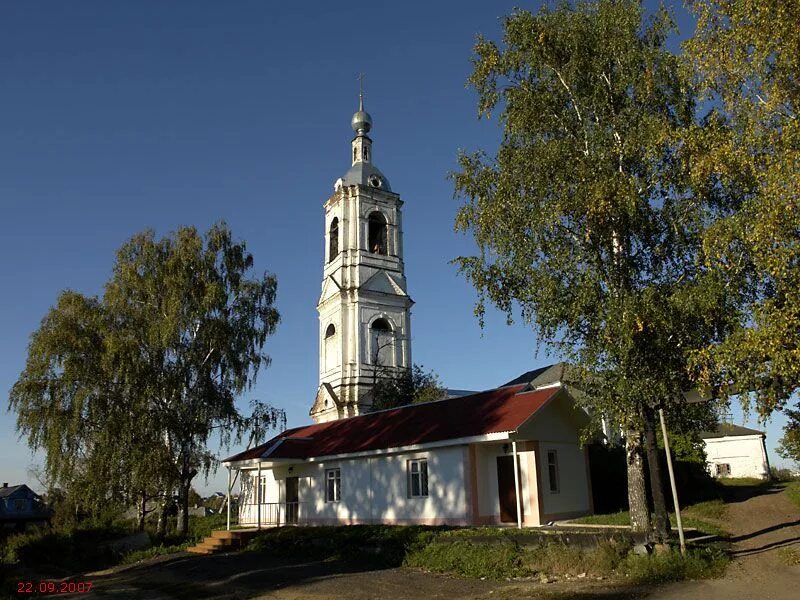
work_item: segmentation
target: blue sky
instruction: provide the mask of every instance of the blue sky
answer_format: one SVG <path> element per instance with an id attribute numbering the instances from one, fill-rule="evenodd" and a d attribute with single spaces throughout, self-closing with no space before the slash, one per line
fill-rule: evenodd
<path id="1" fill-rule="evenodd" d="M 318 381 L 316 301 L 320 290 L 323 249 L 323 208 L 335 180 L 349 168 L 350 117 L 357 103 L 357 72 L 366 72 L 366 107 L 373 116 L 374 160 L 404 200 L 406 270 L 413 306 L 413 360 L 437 371 L 446 386 L 471 389 L 490 388 L 553 358 L 537 347 L 535 334 L 521 325 L 506 326 L 504 316 L 492 313 L 483 332 L 472 314 L 476 294 L 448 261 L 472 250 L 471 239 L 452 232 L 457 203 L 446 174 L 454 168 L 458 148 L 494 147 L 498 139 L 497 120 L 477 121 L 475 95 L 465 88 L 475 34 L 499 38 L 500 20 L 515 5 L 536 9 L 538 2 L 464 2 L 292 3 L 129 0 L 84 2 L 8 2 L 0 4 L 0 283 L 0 388 L 4 398 L 23 367 L 29 337 L 63 288 L 98 295 L 109 276 L 115 251 L 132 234 L 150 227 L 163 234 L 190 223 L 203 230 L 224 218 L 254 254 L 257 269 L 276 273 L 282 323 L 265 348 L 274 361 L 241 404 L 256 396 L 286 409 L 290 426 L 306 423 Z M 38 460 L 15 434 L 13 414 L 0 411 L 0 438 L 4 455 L 1 481 L 25 482 L 27 468 Z M 781 434 L 777 420 L 768 428 L 771 446 Z M 688 17 L 677 7 L 684 35 L 690 32 Z M 223 488 L 220 476 L 201 489 Z"/>

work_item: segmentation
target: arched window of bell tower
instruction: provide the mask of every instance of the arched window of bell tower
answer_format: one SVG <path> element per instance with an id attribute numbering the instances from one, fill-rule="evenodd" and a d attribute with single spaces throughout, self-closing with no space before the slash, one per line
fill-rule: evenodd
<path id="1" fill-rule="evenodd" d="M 334 260 L 338 256 L 339 250 L 339 222 L 338 217 L 334 217 L 330 224 L 329 233 L 329 262 Z"/>
<path id="2" fill-rule="evenodd" d="M 328 371 L 334 368 L 339 364 L 338 355 L 338 350 L 336 342 L 336 327 L 332 323 L 327 326 L 325 331 L 324 348 L 324 370 Z"/>
<path id="3" fill-rule="evenodd" d="M 383 214 L 377 211 L 370 213 L 368 220 L 368 250 L 372 253 L 386 255 L 388 254 L 387 240 L 388 236 L 388 224 Z"/>
<path id="4" fill-rule="evenodd" d="M 395 345 L 394 333 L 389 322 L 383 318 L 377 318 L 370 326 L 370 362 L 377 367 L 394 367 L 394 343 Z"/>

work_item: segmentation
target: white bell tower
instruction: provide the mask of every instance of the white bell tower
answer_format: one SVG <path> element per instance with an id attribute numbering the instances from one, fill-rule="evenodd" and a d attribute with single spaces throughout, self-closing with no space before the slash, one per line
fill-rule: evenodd
<path id="1" fill-rule="evenodd" d="M 413 302 L 407 293 L 403 259 L 401 198 L 391 188 L 387 179 L 372 163 L 372 141 L 368 135 L 373 120 L 363 109 L 363 92 L 359 101 L 359 109 L 353 116 L 351 124 L 356 134 L 351 147 L 351 167 L 345 175 L 336 181 L 333 194 L 325 203 L 325 247 L 322 290 L 318 304 L 320 341 L 319 345 L 320 385 L 310 415 L 316 423 L 358 415 L 369 411 L 371 404 L 370 390 L 376 373 L 385 374 L 388 368 L 411 368 L 410 325 L 410 308 Z"/>

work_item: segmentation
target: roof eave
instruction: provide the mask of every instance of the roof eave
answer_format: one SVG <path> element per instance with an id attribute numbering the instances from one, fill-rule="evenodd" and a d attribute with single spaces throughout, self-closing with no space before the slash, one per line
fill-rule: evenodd
<path id="1" fill-rule="evenodd" d="M 250 459 L 243 461 L 222 461 L 225 466 L 256 466 L 259 462 L 263 464 L 273 462 L 283 464 L 290 464 L 313 463 L 338 460 L 342 460 L 428 450 L 442 447 L 463 445 L 474 443 L 486 443 L 509 440 L 513 434 L 517 434 L 517 430 L 508 430 L 510 431 L 497 432 L 459 438 L 454 438 L 425 443 L 348 453 L 325 455 L 303 458 L 292 458 L 282 459 L 265 457 L 260 459 Z"/>

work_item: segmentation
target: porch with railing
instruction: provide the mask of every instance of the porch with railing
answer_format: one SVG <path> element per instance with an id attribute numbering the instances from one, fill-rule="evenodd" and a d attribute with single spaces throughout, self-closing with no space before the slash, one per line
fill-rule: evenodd
<path id="1" fill-rule="evenodd" d="M 259 503 L 247 503 L 240 507 L 239 526 L 274 527 L 288 525 L 297 525 L 304 524 L 307 519 L 307 502 L 269 502 Z"/>

